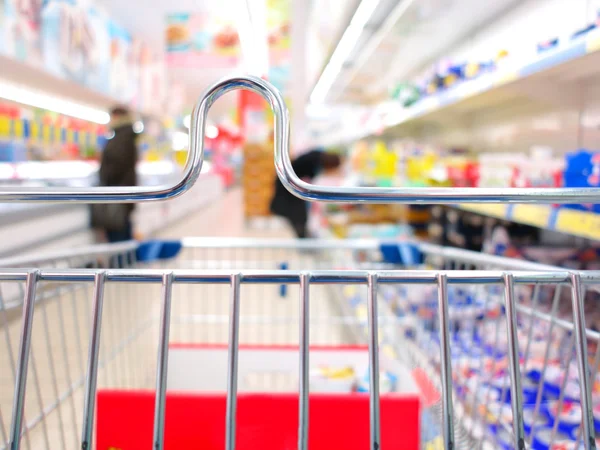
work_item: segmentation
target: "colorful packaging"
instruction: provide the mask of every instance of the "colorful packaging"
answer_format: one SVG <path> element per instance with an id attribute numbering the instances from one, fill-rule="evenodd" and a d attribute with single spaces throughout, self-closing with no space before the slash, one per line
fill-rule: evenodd
<path id="1" fill-rule="evenodd" d="M 549 405 L 548 409 L 551 421 L 558 421 L 557 429 L 566 436 L 570 437 L 572 439 L 576 438 L 577 431 L 582 422 L 582 410 L 580 404 L 576 402 L 565 401 L 560 409 L 560 402 L 556 401 Z"/>
<path id="2" fill-rule="evenodd" d="M 540 42 L 537 45 L 537 52 L 539 53 L 543 53 L 551 49 L 558 47 L 559 42 L 559 38 L 553 38 L 548 40 Z"/>
<path id="3" fill-rule="evenodd" d="M 380 372 L 379 378 L 380 382 L 380 385 L 379 389 L 381 394 L 393 392 L 396 390 L 397 382 L 397 376 L 389 372 Z M 370 386 L 370 380 L 369 371 L 367 370 L 365 375 L 358 381 L 357 392 L 369 392 Z"/>
<path id="4" fill-rule="evenodd" d="M 354 369 L 351 367 L 332 368 L 334 367 L 320 367 L 310 371 L 310 387 L 312 392 L 352 392 L 356 384 L 356 375 Z"/>
<path id="5" fill-rule="evenodd" d="M 545 404 L 540 404 L 537 415 L 535 415 L 535 404 L 525 405 L 523 409 L 523 415 L 524 431 L 529 436 L 534 426 L 539 426 L 546 427 L 551 426 L 551 421 L 547 405 Z"/>
<path id="6" fill-rule="evenodd" d="M 533 430 L 532 450 L 568 450 L 575 449 L 574 442 L 567 436 L 562 433 L 557 431 L 552 440 L 553 430 L 551 426 L 542 426 L 538 427 L 536 426 Z"/>
<path id="7" fill-rule="evenodd" d="M 401 105 L 405 107 L 409 107 L 416 103 L 420 99 L 421 95 L 419 88 L 415 85 L 410 83 L 401 83 L 394 87 L 391 93 L 391 97 L 396 100 L 400 102 Z"/>
<path id="8" fill-rule="evenodd" d="M 576 378 L 569 379 L 564 383 L 564 379 L 566 375 L 566 370 L 557 365 L 551 365 L 546 368 L 544 376 L 544 380 L 543 384 L 544 394 L 548 399 L 558 399 L 561 393 L 561 390 L 564 384 L 564 397 L 566 401 L 577 402 L 580 400 L 580 389 L 579 384 Z"/>
<path id="9" fill-rule="evenodd" d="M 384 141 L 377 141 L 375 144 L 371 157 L 372 157 L 372 171 L 371 175 L 380 182 L 391 181 L 394 177 L 396 173 L 397 158 L 395 152 L 388 150 L 388 149 Z"/>

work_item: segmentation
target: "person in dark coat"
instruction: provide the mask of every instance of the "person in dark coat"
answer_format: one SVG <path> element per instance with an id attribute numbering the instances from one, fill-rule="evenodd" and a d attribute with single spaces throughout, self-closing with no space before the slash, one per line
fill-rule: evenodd
<path id="1" fill-rule="evenodd" d="M 271 201 L 270 209 L 273 214 L 284 218 L 289 222 L 298 238 L 306 238 L 308 235 L 307 224 L 308 226 L 308 204 L 303 200 L 295 196 L 286 189 L 280 181 L 276 177 L 274 195 Z M 341 164 L 341 159 L 339 155 L 318 150 L 312 150 L 300 156 L 292 161 L 292 166 L 297 176 L 301 179 L 307 182 L 311 182 L 316 176 L 322 172 L 329 172 L 338 168 Z"/>
<path id="2" fill-rule="evenodd" d="M 133 122 L 128 110 L 122 107 L 116 107 L 111 110 L 110 127 L 114 133 L 113 137 L 108 140 L 102 154 L 99 173 L 100 186 L 137 186 L 136 168 L 138 153 L 136 142 L 137 136 L 133 128 Z M 128 209 L 128 218 L 126 226 L 121 230 L 105 230 L 106 237 L 109 242 L 125 241 L 133 239 L 133 232 L 131 220 L 131 215 L 134 209 L 134 204 L 129 204 Z"/>

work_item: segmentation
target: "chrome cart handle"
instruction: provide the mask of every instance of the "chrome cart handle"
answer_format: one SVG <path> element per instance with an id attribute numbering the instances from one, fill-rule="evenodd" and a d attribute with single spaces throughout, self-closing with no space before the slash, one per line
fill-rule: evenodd
<path id="1" fill-rule="evenodd" d="M 204 152 L 204 139 L 207 115 L 212 104 L 225 93 L 238 89 L 246 89 L 258 93 L 269 103 L 274 113 L 275 127 L 274 140 L 275 150 L 274 159 L 276 171 L 283 185 L 296 196 L 305 200 L 344 203 L 408 203 L 449 204 L 475 202 L 500 203 L 600 203 L 600 188 L 415 188 L 393 187 L 378 188 L 366 187 L 336 187 L 313 185 L 302 181 L 294 172 L 289 154 L 289 116 L 284 100 L 275 87 L 263 79 L 252 76 L 237 76 L 224 79 L 208 88 L 194 108 L 190 133 L 190 150 L 182 178 L 176 184 L 168 186 L 75 188 L 37 187 L 0 187 L 0 202 L 65 202 L 88 203 L 115 202 L 137 202 L 163 200 L 178 196 L 190 188 L 200 176 Z"/>
<path id="2" fill-rule="evenodd" d="M 260 78 L 252 76 L 237 76 L 224 79 L 208 88 L 194 108 L 190 130 L 190 147 L 182 178 L 173 185 L 159 186 L 86 187 L 82 188 L 0 186 L 0 202 L 59 202 L 82 203 L 123 203 L 164 200 L 178 196 L 188 190 L 197 180 L 201 172 L 204 153 L 204 139 L 206 123 L 209 109 L 216 100 L 227 92 L 238 89 L 247 89 L 258 93 L 268 101 L 275 115 L 275 148 L 276 162 L 279 161 L 277 170 L 280 175 L 290 170 L 294 176 L 289 157 L 289 117 L 285 102 L 275 87 Z"/>

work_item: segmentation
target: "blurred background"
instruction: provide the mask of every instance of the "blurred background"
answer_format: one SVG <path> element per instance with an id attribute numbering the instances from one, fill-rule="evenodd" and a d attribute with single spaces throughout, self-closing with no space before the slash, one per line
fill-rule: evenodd
<path id="1" fill-rule="evenodd" d="M 291 155 L 297 175 L 313 183 L 342 186 L 545 187 L 600 187 L 600 0 L 25 0 L 0 0 L 0 184 L 4 186 L 80 186 L 167 185 L 178 179 L 187 160 L 192 109 L 207 87 L 227 75 L 245 73 L 265 78 L 281 91 L 291 116 Z M 169 202 L 140 204 L 114 213 L 123 215 L 121 226 L 107 221 L 109 211 L 78 204 L 0 204 L 0 254 L 5 266 L 47 264 L 78 267 L 125 266 L 125 256 L 138 251 L 137 244 L 39 261 L 35 254 L 76 250 L 95 243 L 176 239 L 184 237 L 321 238 L 337 243 L 260 244 L 248 251 L 248 241 L 186 241 L 183 268 L 255 268 L 282 269 L 379 267 L 378 263 L 415 267 L 449 247 L 470 250 L 469 258 L 445 257 L 431 265 L 446 268 L 532 267 L 520 263 L 538 263 L 575 269 L 599 269 L 600 206 L 588 204 L 548 205 L 310 205 L 293 198 L 277 183 L 273 161 L 273 116 L 267 104 L 255 93 L 235 90 L 219 99 L 211 108 L 204 138 L 206 151 L 201 177 L 189 192 Z M 417 310 L 419 323 L 435 330 L 436 291 L 391 292 L 390 317 L 405 319 Z M 180 324 L 178 341 L 195 342 L 195 326 L 210 316 L 216 333 L 208 342 L 226 342 L 227 309 L 220 302 L 218 307 L 177 312 L 195 319 Z M 547 323 L 518 329 L 527 343 L 535 336 L 553 350 L 556 371 L 567 370 L 575 354 L 561 354 L 572 334 L 548 331 Z M 543 303 L 546 313 L 571 321 L 571 310 L 551 307 L 558 294 L 530 287 L 517 297 L 525 305 Z M 349 304 L 362 327 L 366 320 L 366 291 L 361 288 L 334 291 L 344 305 Z M 459 303 L 478 304 L 475 315 L 505 319 L 501 295 L 493 308 L 476 302 L 486 295 L 458 292 Z M 119 376 L 103 378 L 103 386 L 152 387 L 152 369 L 121 384 Z M 256 314 L 265 300 L 277 314 L 279 296 L 259 290 L 249 295 L 249 314 Z M 424 426 L 420 439 L 426 449 L 441 448 L 440 429 Z M 281 310 L 294 316 L 294 334 L 282 323 L 280 344 L 297 345 L 297 311 Z M 13 349 L 18 341 L 18 314 L 12 314 L 3 323 Z M 142 343 L 128 349 L 152 366 L 154 354 Z M 487 423 L 474 432 L 473 420 L 463 427 L 465 437 L 482 439 Z M 387 254 L 378 242 L 417 244 Z M 331 333 L 336 344 L 364 342 L 337 331 Z M 429 335 L 415 346 L 439 352 L 439 343 Z M 600 314 L 590 305 L 587 326 L 598 329 Z M 272 340 L 253 328 L 250 344 Z M 487 325 L 468 319 L 468 326 L 490 335 Z M 420 305 L 411 310 L 399 306 L 407 296 Z M 478 259 L 481 255 L 511 258 L 512 263 Z M 132 308 L 145 309 L 136 290 L 126 292 L 137 299 Z M 413 339 L 416 322 L 402 322 Z M 478 389 L 465 383 L 479 402 L 483 400 Z M 513 448 L 497 439 L 489 448 Z M 573 441 L 580 435 L 556 426 Z M 321 312 L 328 317 L 338 307 L 328 306 Z M 465 408 L 475 416 L 479 410 L 475 403 Z M 204 290 L 211 298 L 228 292 Z M 119 363 L 128 368 L 128 352 Z M 416 249 L 419 256 L 414 260 L 406 256 Z M 125 445 L 101 449 L 130 450 Z M 151 307 L 157 319 L 160 304 Z M 501 392 L 494 399 L 505 406 Z M 7 405 L 3 422 L 10 423 Z M 374 247 L 357 239 L 372 239 Z M 390 349 L 400 343 L 392 337 Z"/>
<path id="2" fill-rule="evenodd" d="M 165 184 L 177 177 L 186 160 L 191 110 L 207 86 L 230 73 L 249 73 L 266 78 L 281 91 L 291 112 L 293 158 L 316 148 L 341 156 L 341 165 L 333 176 L 317 164 L 322 183 L 378 186 L 597 186 L 600 182 L 596 152 L 600 144 L 599 91 L 596 83 L 598 2 L 594 0 L 497 1 L 490 5 L 468 0 L 344 1 L 249 0 L 241 2 L 161 2 L 2 0 L 0 12 L 0 179 L 3 184 L 70 185 L 104 184 L 97 176 L 104 148 L 114 135 L 109 113 L 116 105 L 126 109 L 136 136 L 138 184 Z M 275 190 L 272 157 L 273 124 L 269 108 L 256 94 L 239 91 L 224 96 L 211 108 L 206 135 L 206 162 L 196 195 L 188 194 L 170 204 L 140 205 L 132 215 L 132 236 L 142 239 L 194 220 L 208 225 L 206 231 L 190 226 L 196 236 L 217 228 L 196 213 L 215 207 L 213 221 L 228 216 L 227 235 L 294 233 L 287 220 L 273 218 L 271 202 Z M 497 226 L 502 224 L 507 247 L 520 254 L 527 245 L 586 247 L 584 239 L 599 239 L 600 223 L 594 205 L 432 208 L 411 206 L 341 207 L 312 205 L 307 216 L 307 235 L 315 237 L 418 236 L 479 251 Z M 7 237 L 0 246 L 0 256 L 24 252 L 32 248 L 83 244 L 97 241 L 89 226 L 89 209 L 74 205 L 2 205 L 2 229 Z"/>

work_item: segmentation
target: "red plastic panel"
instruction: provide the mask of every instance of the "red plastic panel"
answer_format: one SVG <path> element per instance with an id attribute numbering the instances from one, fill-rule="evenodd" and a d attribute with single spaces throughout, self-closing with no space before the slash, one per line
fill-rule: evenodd
<path id="1" fill-rule="evenodd" d="M 237 450 L 286 450 L 297 449 L 298 421 L 298 395 L 294 393 L 279 394 L 239 394 L 237 420 Z M 224 450 L 226 397 L 224 393 L 214 394 L 184 394 L 168 393 L 167 398 L 167 408 L 165 430 L 165 445 L 167 450 L 195 449 L 212 450 Z M 97 396 L 97 450 L 146 450 L 152 447 L 152 439 L 154 404 L 154 392 L 101 390 Z M 369 423 L 368 394 L 312 394 L 310 398 L 310 432 L 309 449 L 314 450 L 363 450 L 369 448 Z M 382 446 L 387 450 L 419 450 L 419 399 L 415 396 L 386 395 L 381 398 L 381 424 Z"/>

